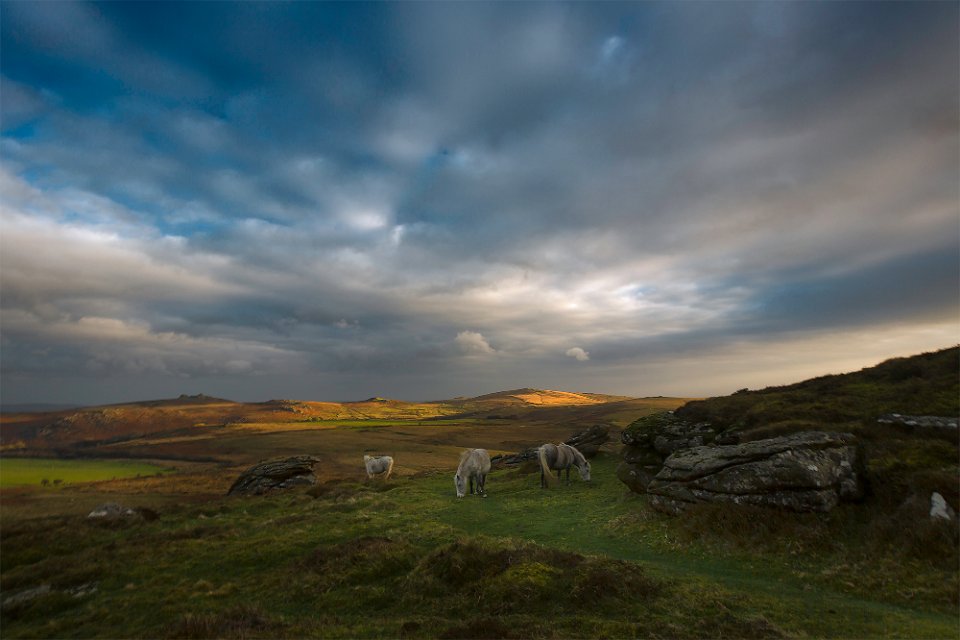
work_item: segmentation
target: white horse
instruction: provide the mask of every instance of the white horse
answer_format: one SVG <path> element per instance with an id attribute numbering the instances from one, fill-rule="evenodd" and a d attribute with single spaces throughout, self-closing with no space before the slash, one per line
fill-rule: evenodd
<path id="1" fill-rule="evenodd" d="M 544 444 L 537 450 L 541 468 L 541 488 L 546 487 L 548 482 L 552 482 L 552 470 L 557 470 L 557 480 L 560 480 L 562 470 L 566 469 L 566 481 L 569 485 L 570 477 L 570 467 L 575 466 L 578 470 L 582 479 L 586 481 L 590 481 L 590 464 L 583 455 L 575 447 L 565 444 Z"/>
<path id="2" fill-rule="evenodd" d="M 376 456 L 364 455 L 363 459 L 368 477 L 370 479 L 377 475 L 383 475 L 384 480 L 388 479 L 391 473 L 394 463 L 393 457 L 387 456 Z"/>
<path id="3" fill-rule="evenodd" d="M 490 456 L 485 449 L 468 449 L 461 454 L 458 468 L 454 478 L 457 496 L 461 498 L 465 496 L 468 482 L 471 494 L 486 496 L 485 489 L 485 479 L 491 468 Z M 473 486 L 476 480 L 476 487 Z"/>

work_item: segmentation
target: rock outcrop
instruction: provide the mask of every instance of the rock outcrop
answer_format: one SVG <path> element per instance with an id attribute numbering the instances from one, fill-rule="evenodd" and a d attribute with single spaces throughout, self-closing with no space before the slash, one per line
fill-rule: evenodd
<path id="1" fill-rule="evenodd" d="M 228 495 L 241 494 L 248 494 L 259 495 L 274 490 L 280 490 L 300 486 L 308 486 L 316 484 L 316 477 L 312 474 L 313 466 L 320 461 L 317 457 L 306 455 L 262 462 L 249 468 L 240 475 L 228 491 Z"/>
<path id="2" fill-rule="evenodd" d="M 535 461 L 538 457 L 538 447 L 532 447 L 518 452 L 515 454 L 501 454 L 491 457 L 491 465 L 495 467 L 499 467 L 517 465 L 527 461 Z"/>
<path id="3" fill-rule="evenodd" d="M 958 430 L 958 419 L 954 417 L 928 416 L 915 416 L 892 413 L 880 416 L 876 421 L 881 424 L 890 424 L 905 427 L 911 430 L 936 429 L 937 430 L 949 430 L 955 432 Z"/>
<path id="4" fill-rule="evenodd" d="M 588 429 L 573 436 L 564 443 L 572 446 L 582 453 L 585 457 L 590 458 L 594 457 L 599 451 L 602 445 L 610 440 L 609 432 L 611 427 L 604 425 L 594 425 Z"/>
<path id="5" fill-rule="evenodd" d="M 594 425 L 588 429 L 578 433 L 568 439 L 563 443 L 576 447 L 585 457 L 592 458 L 598 453 L 601 446 L 610 440 L 609 431 L 611 427 L 603 425 Z M 539 445 L 522 450 L 515 454 L 498 455 L 491 458 L 491 465 L 500 467 L 520 464 L 527 461 L 537 461 Z"/>
<path id="6" fill-rule="evenodd" d="M 863 493 L 861 474 L 862 457 L 855 436 L 847 433 L 805 432 L 785 436 L 733 445 L 699 446 L 675 452 L 665 459 L 663 467 L 646 486 L 654 507 L 672 513 L 678 513 L 691 503 L 714 502 L 758 505 L 784 508 L 796 511 L 829 511 L 842 500 L 860 498 Z"/>
<path id="7" fill-rule="evenodd" d="M 648 485 L 662 468 L 665 460 L 676 451 L 709 444 L 717 439 L 717 431 L 709 423 L 690 423 L 675 416 L 673 412 L 664 412 L 643 417 L 635 421 L 621 433 L 621 441 L 625 446 L 623 450 L 623 461 L 618 467 L 617 472 L 618 478 L 634 491 L 641 493 L 646 492 Z"/>

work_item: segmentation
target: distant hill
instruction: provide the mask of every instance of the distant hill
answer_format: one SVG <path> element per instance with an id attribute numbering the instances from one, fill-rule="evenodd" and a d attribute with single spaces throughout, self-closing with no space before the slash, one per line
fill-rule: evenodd
<path id="1" fill-rule="evenodd" d="M 582 393 L 526 388 L 522 388 L 483 395 L 463 401 L 464 403 L 475 404 L 490 402 L 500 405 L 507 404 L 511 405 L 524 404 L 543 406 L 595 404 L 629 399 L 629 397 L 587 393 Z M 451 404 L 456 401 L 444 401 Z"/>
<path id="2" fill-rule="evenodd" d="M 635 419 L 638 411 L 644 412 L 660 406 L 673 409 L 683 401 L 675 399 L 634 400 L 621 396 L 524 388 L 488 394 L 479 397 L 416 403 L 376 396 L 357 402 L 329 402 L 276 399 L 258 403 L 237 402 L 202 394 L 101 406 L 37 412 L 4 413 L 0 418 L 0 446 L 2 450 L 21 449 L 61 451 L 81 447 L 87 451 L 133 441 L 175 437 L 188 439 L 215 437 L 216 430 L 240 425 L 302 425 L 306 429 L 322 421 L 393 420 L 424 420 L 458 418 L 466 420 L 548 420 L 557 424 L 576 424 L 595 421 L 620 427 Z"/>

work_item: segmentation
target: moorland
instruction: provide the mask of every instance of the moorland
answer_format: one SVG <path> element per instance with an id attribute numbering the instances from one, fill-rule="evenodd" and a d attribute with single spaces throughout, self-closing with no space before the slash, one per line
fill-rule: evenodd
<path id="1" fill-rule="evenodd" d="M 711 399 L 639 398 L 529 389 L 427 403 L 375 398 L 349 403 L 280 400 L 245 404 L 201 395 L 56 412 L 3 414 L 0 424 L 0 587 L 4 638 L 119 637 L 338 637 L 483 638 L 654 637 L 658 638 L 897 637 L 946 638 L 958 635 L 958 539 L 956 523 L 931 520 L 924 502 L 935 489 L 957 509 L 957 436 L 923 433 L 876 424 L 878 415 L 892 412 L 957 416 L 959 364 L 956 348 L 888 362 L 862 371 Z M 541 489 L 535 463 L 495 468 L 487 481 L 488 497 L 455 498 L 452 476 L 461 450 L 481 446 L 495 455 L 564 439 L 596 423 L 622 430 L 638 419 L 664 410 L 715 423 L 751 439 L 813 428 L 854 432 L 865 444 L 869 490 L 863 500 L 823 513 L 796 513 L 733 505 L 703 505 L 677 518 L 652 510 L 646 496 L 632 493 L 615 478 L 620 449 L 615 437 L 593 460 L 593 479 Z M 318 457 L 316 486 L 260 496 L 226 496 L 238 473 L 260 460 L 302 453 Z M 393 478 L 368 480 L 361 465 L 363 453 L 387 453 L 396 459 Z M 101 522 L 86 515 L 104 501 L 132 506 L 150 516 Z M 108 475 L 97 466 L 121 464 Z"/>

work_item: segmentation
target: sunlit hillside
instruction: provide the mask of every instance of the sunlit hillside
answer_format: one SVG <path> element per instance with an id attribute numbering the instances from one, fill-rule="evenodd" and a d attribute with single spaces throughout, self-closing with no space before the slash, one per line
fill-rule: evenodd
<path id="1" fill-rule="evenodd" d="M 585 428 L 598 423 L 620 428 L 648 412 L 679 407 L 687 399 L 669 398 L 634 398 L 521 388 L 477 397 L 418 403 L 377 397 L 355 402 L 329 402 L 290 400 L 273 400 L 261 403 L 242 403 L 200 395 L 46 413 L 0 414 L 0 432 L 3 450 L 11 455 L 54 455 L 156 458 L 202 461 L 224 460 L 225 451 L 235 451 L 228 459 L 248 459 L 244 451 L 258 451 L 261 456 L 271 451 L 265 439 L 255 446 L 242 445 L 231 449 L 229 442 L 261 435 L 302 432 L 307 434 L 344 426 L 371 427 L 410 424 L 482 428 L 491 433 L 515 433 L 525 425 L 556 426 L 565 429 Z M 500 440 L 517 441 L 506 436 Z"/>

